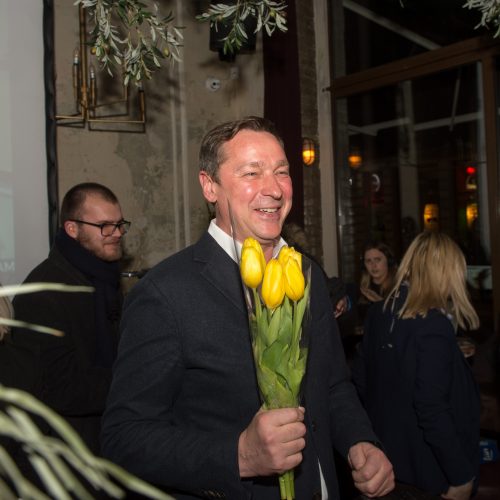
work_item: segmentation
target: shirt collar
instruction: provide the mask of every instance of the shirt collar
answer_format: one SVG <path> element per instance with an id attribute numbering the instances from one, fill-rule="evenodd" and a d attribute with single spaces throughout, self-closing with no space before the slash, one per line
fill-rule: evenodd
<path id="1" fill-rule="evenodd" d="M 222 248 L 231 258 L 234 262 L 239 263 L 239 255 L 241 255 L 241 251 L 242 243 L 233 240 L 232 236 L 229 235 L 216 224 L 216 219 L 212 219 L 208 228 L 208 232 Z M 284 239 L 280 237 L 280 240 L 273 250 L 273 259 L 277 256 L 281 248 L 287 244 Z"/>

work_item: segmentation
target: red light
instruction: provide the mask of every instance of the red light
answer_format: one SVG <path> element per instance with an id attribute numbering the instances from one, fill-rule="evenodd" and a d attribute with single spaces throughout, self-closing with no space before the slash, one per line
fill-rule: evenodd
<path id="1" fill-rule="evenodd" d="M 476 168 L 473 166 L 467 166 L 466 169 L 466 174 L 469 175 L 474 175 L 476 172 Z"/>

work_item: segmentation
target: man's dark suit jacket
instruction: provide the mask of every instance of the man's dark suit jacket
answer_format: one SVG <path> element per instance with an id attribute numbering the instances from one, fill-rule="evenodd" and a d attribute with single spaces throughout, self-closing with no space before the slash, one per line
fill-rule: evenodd
<path id="1" fill-rule="evenodd" d="M 385 452 L 392 463 L 397 481 L 414 485 L 424 491 L 438 496 L 447 490 L 450 485 L 462 485 L 479 475 L 479 420 L 480 412 L 479 393 L 470 368 L 458 346 L 451 321 L 439 310 L 431 309 L 425 318 L 418 316 L 414 319 L 396 319 L 390 335 L 391 325 L 395 316 L 390 306 L 384 310 L 381 302 L 373 305 L 367 319 L 360 355 L 353 365 L 353 377 L 374 427 L 384 446 Z M 406 296 L 403 290 L 393 310 L 398 311 L 404 302 Z"/>
<path id="2" fill-rule="evenodd" d="M 13 329 L 11 338 L 7 338 L 4 345 L 0 345 L 0 382 L 7 386 L 19 388 L 28 391 L 52 408 L 71 424 L 94 453 L 99 453 L 100 422 L 111 380 L 111 369 L 94 367 L 95 345 L 94 293 L 44 292 L 18 295 L 13 302 L 16 319 L 62 330 L 66 335 L 61 338 L 22 329 Z M 57 248 L 52 248 L 48 258 L 34 269 L 24 283 L 47 282 L 91 286 L 88 280 L 60 254 Z M 49 435 L 51 429 L 43 429 Z"/>
<path id="3" fill-rule="evenodd" d="M 179 499 L 211 498 L 279 500 L 278 477 L 242 480 L 239 476 L 237 447 L 239 437 L 260 407 L 250 341 L 247 314 L 237 265 L 207 232 L 198 243 L 165 260 L 150 271 L 133 289 L 127 298 L 123 314 L 119 351 L 106 411 L 103 420 L 103 451 L 107 457 L 139 476 L 165 489 Z M 320 492 L 319 459 L 331 500 L 339 498 L 334 466 L 333 445 L 346 457 L 350 446 L 359 441 L 376 439 L 350 382 L 324 279 L 318 266 L 313 270 L 311 299 L 312 333 L 304 398 L 307 432 L 304 460 L 296 472 L 297 499 L 311 500 L 315 492 Z"/>

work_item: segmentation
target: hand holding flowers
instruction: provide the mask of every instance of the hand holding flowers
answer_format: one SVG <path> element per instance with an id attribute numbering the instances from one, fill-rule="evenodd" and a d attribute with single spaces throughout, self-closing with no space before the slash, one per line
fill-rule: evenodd
<path id="1" fill-rule="evenodd" d="M 242 248 L 240 270 L 245 289 L 245 295 L 248 308 L 253 352 L 259 389 L 264 409 L 290 408 L 298 406 L 301 383 L 306 370 L 307 354 L 308 350 L 303 325 L 307 317 L 310 291 L 310 266 L 308 260 L 304 263 L 300 253 L 289 247 L 282 248 L 277 259 L 272 259 L 266 264 L 260 244 L 252 238 L 246 238 Z M 291 500 L 295 498 L 294 489 L 293 469 L 280 476 L 280 490 L 282 500 Z"/>

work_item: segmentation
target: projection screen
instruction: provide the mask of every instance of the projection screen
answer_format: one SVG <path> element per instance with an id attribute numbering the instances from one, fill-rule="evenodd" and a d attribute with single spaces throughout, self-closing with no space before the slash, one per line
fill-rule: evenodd
<path id="1" fill-rule="evenodd" d="M 28 0 L 0 0 L 0 283 L 5 285 L 22 282 L 30 270 L 47 256 L 49 245 L 49 229 L 50 223 L 48 193 L 48 159 L 46 145 L 46 98 L 44 80 L 44 34 L 50 36 L 51 25 L 44 24 L 44 10 L 47 6 L 47 2 Z"/>

